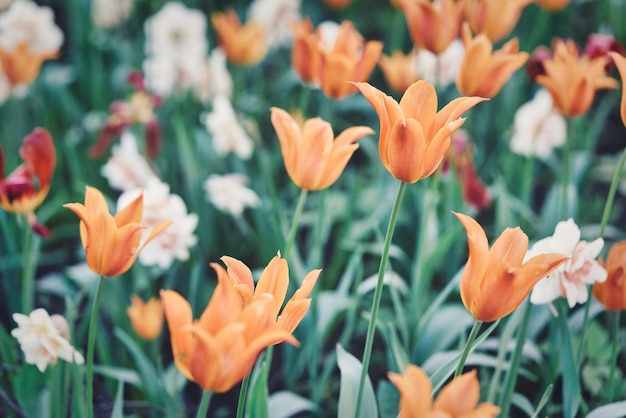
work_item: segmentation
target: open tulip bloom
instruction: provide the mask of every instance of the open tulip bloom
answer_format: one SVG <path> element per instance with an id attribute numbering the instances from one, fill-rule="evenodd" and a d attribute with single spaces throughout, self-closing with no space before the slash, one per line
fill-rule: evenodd
<path id="1" fill-rule="evenodd" d="M 367 83 L 353 83 L 372 105 L 380 120 L 379 153 L 384 166 L 394 177 L 404 182 L 412 183 L 429 176 L 438 168 L 450 144 L 450 135 L 462 125 L 466 119 L 460 117 L 466 110 L 487 99 L 479 97 L 463 97 L 455 99 L 442 108 L 438 113 L 437 109 L 438 103 L 435 87 L 423 80 L 419 80 L 411 85 L 406 91 L 399 102 Z"/>
<path id="2" fill-rule="evenodd" d="M 518 227 L 505 229 L 490 249 L 485 232 L 478 222 L 466 215 L 454 213 L 466 229 L 469 249 L 469 258 L 461 279 L 461 300 L 468 310 L 478 321 L 492 322 L 510 314 L 521 304 L 531 291 L 534 285 L 568 259 L 564 254 L 546 253 L 535 256 L 524 262 L 524 258 L 528 248 L 528 236 Z"/>

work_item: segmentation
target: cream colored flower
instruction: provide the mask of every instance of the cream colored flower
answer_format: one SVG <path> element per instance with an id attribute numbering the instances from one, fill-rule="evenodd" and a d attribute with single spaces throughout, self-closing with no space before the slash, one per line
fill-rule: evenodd
<path id="1" fill-rule="evenodd" d="M 207 116 L 205 122 L 207 129 L 211 134 L 213 147 L 218 155 L 222 156 L 232 152 L 242 159 L 249 159 L 253 151 L 253 144 L 252 140 L 238 119 L 229 98 L 223 95 L 219 95 L 213 101 L 213 109 Z"/>
<path id="2" fill-rule="evenodd" d="M 462 41 L 458 39 L 452 42 L 441 54 L 436 55 L 428 50 L 423 48 L 418 49 L 417 58 L 417 72 L 420 79 L 424 79 L 437 86 L 443 88 L 454 82 L 456 78 L 459 68 L 464 56 L 465 50 Z"/>
<path id="3" fill-rule="evenodd" d="M 247 179 L 243 174 L 228 174 L 226 175 L 212 175 L 205 181 L 204 186 L 207 193 L 207 199 L 218 209 L 236 216 L 240 216 L 246 207 L 255 207 L 259 206 L 261 202 L 259 196 L 252 190 L 246 187 Z"/>
<path id="4" fill-rule="evenodd" d="M 554 108 L 551 95 L 544 89 L 540 89 L 535 95 L 533 99 L 521 106 L 515 114 L 513 135 L 511 139 L 510 146 L 512 152 L 529 157 L 534 156 L 542 159 L 546 159 L 550 157 L 553 149 L 558 147 L 564 144 L 566 140 L 566 123 L 564 117 Z"/>
<path id="5" fill-rule="evenodd" d="M 54 15 L 52 9 L 48 7 L 40 6 L 29 0 L 20 0 L 12 3 L 5 13 L 0 14 L 0 47 L 5 50 L 11 51 L 19 45 L 24 43 L 28 45 L 30 51 L 34 53 L 44 53 L 58 50 L 62 45 L 64 38 L 63 31 L 54 23 Z"/>
<path id="6" fill-rule="evenodd" d="M 11 331 L 11 335 L 17 339 L 24 354 L 26 363 L 35 364 L 40 371 L 44 372 L 49 364 L 56 364 L 59 358 L 69 362 L 73 362 L 80 365 L 84 363 L 84 358 L 69 342 L 69 327 L 66 320 L 60 315 L 49 315 L 45 309 L 39 308 L 26 315 L 18 313 L 13 313 L 13 318 L 19 326 Z"/>
<path id="7" fill-rule="evenodd" d="M 267 41 L 270 46 L 280 47 L 290 45 L 292 38 L 292 33 L 287 22 L 300 20 L 300 0 L 254 0 L 251 4 L 248 10 L 248 20 L 253 20 L 257 22 L 264 28 L 267 35 Z"/>
<path id="8" fill-rule="evenodd" d="M 91 5 L 91 13 L 94 24 L 101 29 L 108 29 L 115 28 L 128 19 L 133 9 L 133 0 L 92 0 Z"/>
<path id="9" fill-rule="evenodd" d="M 546 253 L 560 253 L 570 258 L 549 275 L 536 284 L 530 296 L 531 304 L 547 304 L 560 297 L 566 298 L 571 309 L 578 303 L 582 304 L 587 301 L 588 297 L 587 285 L 597 282 L 605 282 L 608 273 L 596 260 L 602 249 L 604 243 L 602 237 L 590 242 L 581 240 L 581 231 L 571 218 L 566 221 L 562 221 L 557 224 L 554 235 L 536 242 L 528 252 L 526 258 L 535 255 Z"/>
<path id="10" fill-rule="evenodd" d="M 113 146 L 111 156 L 105 165 L 101 168 L 101 173 L 108 181 L 111 187 L 118 190 L 125 191 L 145 186 L 149 179 L 156 176 L 155 172 L 151 169 L 147 161 L 138 149 L 135 137 L 132 133 L 126 131 L 121 135 L 120 143 Z"/>

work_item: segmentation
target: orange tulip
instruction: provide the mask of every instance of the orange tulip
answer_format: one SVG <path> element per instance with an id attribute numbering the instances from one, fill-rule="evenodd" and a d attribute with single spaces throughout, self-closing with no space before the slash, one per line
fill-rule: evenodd
<path id="1" fill-rule="evenodd" d="M 5 178 L 4 173 L 4 160 L 2 147 L 0 145 L 0 206 L 9 212 L 26 214 L 28 222 L 35 232 L 45 237 L 50 235 L 50 231 L 38 222 L 33 212 L 43 201 L 48 193 L 56 163 L 56 152 L 53 141 L 48 131 L 42 128 L 35 128 L 32 133 L 25 137 L 19 153 L 24 162 Z"/>
<path id="2" fill-rule="evenodd" d="M 353 0 L 323 0 L 323 3 L 330 7 L 337 9 L 341 9 L 351 5 Z"/>
<path id="3" fill-rule="evenodd" d="M 452 41 L 456 39 L 459 33 L 463 16 L 463 2 L 452 0 L 399 0 L 398 2 L 401 9 L 405 16 L 412 41 L 416 45 L 420 48 L 424 48 L 437 55 L 444 51 Z"/>
<path id="4" fill-rule="evenodd" d="M 153 228 L 146 240 L 141 244 L 142 231 L 145 227 L 140 223 L 143 211 L 143 195 L 141 195 L 114 216 L 109 213 L 106 201 L 101 192 L 94 188 L 87 186 L 84 205 L 79 203 L 71 203 L 62 205 L 71 210 L 81 219 L 80 226 L 81 241 L 85 251 L 87 264 L 92 271 L 99 275 L 111 277 L 118 276 L 126 272 L 132 265 L 140 252 L 146 244 L 170 225 L 172 221 L 163 221 Z"/>
<path id="5" fill-rule="evenodd" d="M 494 51 L 492 42 L 484 33 L 473 38 L 468 24 L 463 25 L 462 37 L 466 51 L 457 74 L 456 84 L 459 91 L 466 96 L 478 96 L 492 98 L 497 94 L 515 71 L 522 67 L 529 57 L 528 53 L 519 51 L 518 39 L 514 38 L 503 45 L 501 49 Z"/>
<path id="6" fill-rule="evenodd" d="M 474 33 L 484 33 L 492 42 L 497 42 L 505 38 L 514 28 L 524 8 L 534 1 L 532 0 L 467 0 L 465 3 L 465 17 Z"/>
<path id="7" fill-rule="evenodd" d="M 355 88 L 345 82 L 350 81 L 367 81 L 382 53 L 383 45 L 380 41 L 365 41 L 350 21 L 343 21 L 333 36 L 324 36 L 322 30 L 329 26 L 320 26 L 314 33 L 312 24 L 309 19 L 304 19 L 298 23 L 292 25 L 294 36 L 292 51 L 292 64 L 296 72 L 303 82 L 318 85 L 327 97 L 341 99 L 355 93 Z"/>
<path id="8" fill-rule="evenodd" d="M 607 279 L 603 282 L 595 283 L 593 287 L 593 295 L 604 306 L 607 311 L 619 311 L 626 310 L 626 241 L 622 241 L 613 245 L 608 253 L 605 265 L 608 274 Z"/>
<path id="9" fill-rule="evenodd" d="M 39 73 L 43 62 L 47 60 L 56 58 L 59 50 L 36 52 L 32 51 L 28 44 L 21 42 L 13 50 L 9 51 L 0 47 L 0 64 L 4 73 L 12 86 L 24 84 L 25 85 L 32 83 Z"/>
<path id="10" fill-rule="evenodd" d="M 622 92 L 620 110 L 621 118 L 624 125 L 626 128 L 626 57 L 615 52 L 609 52 L 609 54 L 613 59 L 617 68 L 619 73 L 622 80 Z"/>
<path id="11" fill-rule="evenodd" d="M 474 219 L 466 215 L 453 212 L 461 222 L 467 231 L 469 256 L 461 281 L 461 299 L 468 310 L 478 321 L 491 322 L 506 316 L 515 310 L 524 300 L 538 281 L 545 277 L 569 258 L 561 254 L 547 253 L 533 257 L 525 262 L 523 261 L 528 248 L 528 237 L 519 227 L 506 229 L 489 249 L 487 238 L 483 229 Z"/>
<path id="12" fill-rule="evenodd" d="M 211 13 L 211 21 L 217 34 L 219 44 L 223 49 L 229 61 L 239 65 L 248 66 L 256 64 L 264 59 L 267 54 L 269 46 L 267 42 L 263 27 L 256 21 L 250 20 L 243 25 L 238 16 L 234 10 L 229 10 L 224 13 Z"/>
<path id="13" fill-rule="evenodd" d="M 429 176 L 437 169 L 450 145 L 450 135 L 464 123 L 465 119 L 460 117 L 465 111 L 486 99 L 478 97 L 463 97 L 455 99 L 437 113 L 437 95 L 434 87 L 423 79 L 413 84 L 407 89 L 399 103 L 389 96 L 367 83 L 354 83 L 374 108 L 380 120 L 379 153 L 384 166 L 396 178 L 405 182 L 412 183 Z"/>
<path id="14" fill-rule="evenodd" d="M 429 377 L 420 367 L 410 364 L 406 369 L 403 375 L 398 373 L 389 372 L 388 377 L 400 393 L 400 405 L 399 418 L 445 417 L 450 418 L 472 417 L 495 418 L 500 412 L 500 408 L 490 403 L 479 403 L 480 393 L 480 387 L 476 371 L 473 370 L 460 376 L 444 386 L 434 402 L 432 395 L 433 389 Z"/>
<path id="15" fill-rule="evenodd" d="M 272 107 L 271 112 L 271 120 L 280 142 L 282 154 L 287 172 L 295 184 L 302 189 L 312 191 L 327 188 L 335 182 L 343 171 L 352 155 L 359 146 L 355 142 L 365 135 L 374 133 L 371 128 L 363 126 L 352 127 L 344 130 L 335 140 L 331 124 L 319 118 L 306 119 L 303 126 L 299 125 L 290 114 L 280 108 Z"/>
<path id="16" fill-rule="evenodd" d="M 419 77 L 417 70 L 417 58 L 416 49 L 405 55 L 400 51 L 394 51 L 392 55 L 388 56 L 383 54 L 380 59 L 379 65 L 387 82 L 392 90 L 402 93 L 413 83 L 417 81 Z"/>
<path id="17" fill-rule="evenodd" d="M 610 61 L 610 57 L 605 55 L 591 59 L 585 55 L 581 56 L 577 47 L 573 41 L 557 39 L 554 43 L 554 50 L 553 57 L 543 61 L 544 74 L 537 75 L 535 79 L 537 83 L 543 85 L 551 94 L 556 108 L 566 117 L 574 117 L 582 115 L 588 110 L 592 103 L 597 89 L 617 88 L 618 84 L 616 80 L 606 75 L 605 70 L 606 64 Z"/>
<path id="18" fill-rule="evenodd" d="M 535 3 L 542 8 L 548 11 L 555 12 L 559 11 L 565 8 L 572 0 L 534 0 Z"/>
<path id="19" fill-rule="evenodd" d="M 281 314 L 277 317 L 280 308 L 284 301 L 289 283 L 289 274 L 287 261 L 281 258 L 279 252 L 268 264 L 262 273 L 255 288 L 251 271 L 245 264 L 234 258 L 225 256 L 220 259 L 227 265 L 226 273 L 236 290 L 240 295 L 245 306 L 258 299 L 271 295 L 275 303 L 273 314 L 279 328 L 292 333 L 308 311 L 311 301 L 308 297 L 316 282 L 321 270 L 314 270 L 308 273 L 303 280 L 301 286 L 287 303 Z M 223 273 L 223 269 L 217 265 L 218 274 Z"/>
<path id="20" fill-rule="evenodd" d="M 163 324 L 163 310 L 161 301 L 155 298 L 150 298 L 146 303 L 136 295 L 131 298 L 131 306 L 126 309 L 133 328 L 140 337 L 146 340 L 152 340 L 157 338 L 161 332 Z"/>
<path id="21" fill-rule="evenodd" d="M 210 301 L 200 319 L 193 321 L 190 305 L 176 292 L 169 290 L 162 291 L 161 295 L 170 332 L 175 364 L 186 377 L 196 382 L 206 390 L 224 392 L 229 390 L 250 372 L 259 353 L 268 346 L 284 342 L 296 345 L 297 341 L 291 334 L 306 313 L 311 300 L 307 298 L 317 279 L 320 270 L 311 271 L 305 278 L 301 287 L 286 305 L 281 315 L 276 316 L 284 300 L 288 285 L 288 269 L 286 261 L 278 256 L 272 259 L 262 274 L 255 289 L 250 269 L 240 261 L 230 257 L 222 258 L 228 270 L 215 263 L 211 264 L 218 276 L 218 284 Z"/>

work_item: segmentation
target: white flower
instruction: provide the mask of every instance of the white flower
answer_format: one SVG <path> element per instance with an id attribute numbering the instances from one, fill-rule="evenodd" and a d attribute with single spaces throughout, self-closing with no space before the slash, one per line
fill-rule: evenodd
<path id="1" fill-rule="evenodd" d="M 167 2 L 159 12 L 146 20 L 145 25 L 146 40 L 145 47 L 147 56 L 143 66 L 148 88 L 158 94 L 166 96 L 176 91 L 191 89 L 202 83 L 205 73 L 208 44 L 206 37 L 206 16 L 198 10 L 189 9 L 177 2 Z"/>
<path id="2" fill-rule="evenodd" d="M 35 53 L 53 52 L 59 49 L 63 42 L 64 35 L 60 29 L 54 22 L 54 16 L 53 11 L 49 7 L 39 6 L 35 3 L 29 0 L 19 0 L 13 2 L 9 8 L 5 12 L 0 15 L 0 47 L 6 50 L 12 51 L 18 44 L 23 43 L 27 44 L 30 50 Z"/>
<path id="3" fill-rule="evenodd" d="M 239 158 L 248 159 L 252 155 L 253 149 L 253 142 L 238 120 L 229 98 L 223 95 L 219 95 L 213 101 L 213 109 L 207 116 L 205 122 L 207 130 L 211 133 L 213 146 L 218 155 L 224 155 L 230 152 L 235 153 Z"/>
<path id="4" fill-rule="evenodd" d="M 135 136 L 126 130 L 121 136 L 120 143 L 113 146 L 111 156 L 105 165 L 101 168 L 101 173 L 108 181 L 111 187 L 118 190 L 125 191 L 144 186 L 150 178 L 154 177 L 155 173 L 150 167 L 146 159 L 139 152 Z"/>
<path id="5" fill-rule="evenodd" d="M 215 47 L 206 61 L 204 68 L 203 76 L 199 83 L 195 86 L 195 93 L 201 101 L 206 102 L 212 98 L 221 95 L 228 97 L 232 97 L 233 81 L 227 66 L 227 61 L 226 56 L 222 48 Z"/>
<path id="6" fill-rule="evenodd" d="M 12 317 L 19 326 L 11 331 L 11 335 L 17 339 L 24 354 L 26 363 L 35 364 L 40 371 L 44 372 L 48 365 L 57 363 L 58 358 L 78 364 L 84 364 L 84 358 L 69 342 L 69 327 L 66 320 L 61 315 L 55 315 L 51 317 L 45 309 L 40 308 L 33 310 L 29 316 L 15 312 Z"/>
<path id="7" fill-rule="evenodd" d="M 514 132 L 510 144 L 511 151 L 518 154 L 526 156 L 535 156 L 544 159 L 550 158 L 553 149 L 564 144 L 566 140 L 566 123 L 564 118 L 554 107 L 550 93 L 546 89 L 542 89 L 537 92 L 532 100 L 526 103 L 519 108 L 515 115 L 514 124 Z"/>
<path id="8" fill-rule="evenodd" d="M 256 207 L 260 205 L 260 199 L 254 191 L 246 187 L 247 179 L 244 175 L 238 174 L 229 174 L 225 175 L 212 175 L 206 180 L 204 184 L 207 194 L 207 198 L 216 208 L 236 216 L 240 216 L 246 207 Z"/>
<path id="9" fill-rule="evenodd" d="M 133 8 L 133 0 L 92 0 L 91 5 L 91 13 L 94 24 L 98 27 L 104 29 L 110 29 L 118 26 L 123 22 L 128 19 Z"/>
<path id="10" fill-rule="evenodd" d="M 596 260 L 603 246 L 603 238 L 598 238 L 592 242 L 580 240 L 581 234 L 580 230 L 571 218 L 566 221 L 561 221 L 557 225 L 553 236 L 537 241 L 527 253 L 526 258 L 545 253 L 559 253 L 568 256 L 568 260 L 548 276 L 537 283 L 533 289 L 530 298 L 532 304 L 547 304 L 560 297 L 565 297 L 570 308 L 579 303 L 584 303 L 588 298 L 587 285 L 606 280 L 607 274 L 605 270 Z"/>
<path id="11" fill-rule="evenodd" d="M 186 205 L 180 196 L 170 193 L 168 184 L 163 183 L 156 177 L 152 177 L 147 181 L 143 190 L 143 201 L 144 206 L 142 222 L 146 227 L 144 239 L 152 228 L 164 220 L 171 220 L 173 224 L 147 244 L 138 257 L 140 263 L 149 266 L 158 266 L 163 269 L 169 268 L 175 259 L 182 261 L 189 259 L 189 248 L 196 244 L 198 238 L 193 234 L 198 222 L 198 215 L 193 213 L 188 214 Z M 142 188 L 125 191 L 118 199 L 117 204 L 118 211 L 125 207 L 141 193 Z"/>
<path id="12" fill-rule="evenodd" d="M 288 25 L 288 21 L 299 21 L 301 16 L 299 11 L 300 7 L 300 0 L 254 0 L 250 6 L 248 12 L 248 19 L 256 21 L 264 28 L 267 35 L 267 43 L 272 47 L 288 46 L 293 38 L 291 30 Z"/>
<path id="13" fill-rule="evenodd" d="M 454 82 L 456 78 L 461 62 L 464 56 L 465 50 L 462 41 L 458 39 L 455 40 L 438 56 L 423 48 L 418 49 L 417 58 L 417 72 L 420 79 L 424 79 L 441 87 L 445 87 Z"/>

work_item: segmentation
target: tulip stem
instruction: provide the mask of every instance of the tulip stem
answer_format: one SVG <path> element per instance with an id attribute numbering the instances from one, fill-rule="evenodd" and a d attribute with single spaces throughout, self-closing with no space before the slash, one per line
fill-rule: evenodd
<path id="1" fill-rule="evenodd" d="M 567 135 L 564 153 L 563 187 L 562 195 L 561 218 L 564 219 L 570 214 L 569 200 L 569 186 L 571 175 L 571 161 L 573 145 L 573 122 L 570 117 L 567 124 Z"/>
<path id="2" fill-rule="evenodd" d="M 385 273 L 388 261 L 388 257 L 394 231 L 402 200 L 407 184 L 406 182 L 400 182 L 395 199 L 388 225 L 379 267 L 377 283 L 372 304 L 371 315 L 369 322 L 363 356 L 362 367 L 357 395 L 355 411 L 355 418 L 360 418 L 361 403 L 372 350 L 374 336 L 379 308 L 382 295 Z"/>
<path id="3" fill-rule="evenodd" d="M 203 391 L 203 392 L 200 404 L 198 408 L 196 417 L 199 418 L 205 418 L 207 414 L 210 402 L 212 397 L 213 391 L 207 390 Z"/>
<path id="4" fill-rule="evenodd" d="M 529 299 L 527 299 L 524 306 L 522 315 L 522 321 L 518 332 L 516 344 L 511 361 L 509 369 L 507 373 L 505 386 L 500 398 L 501 414 L 502 417 L 508 417 L 509 413 L 512 395 L 518 375 L 518 370 L 521 362 L 523 346 L 526 340 L 526 337 L 532 306 Z"/>
<path id="5" fill-rule="evenodd" d="M 243 418 L 246 400 L 247 393 L 250 382 L 252 372 L 249 372 L 244 378 L 241 385 L 240 390 L 237 407 L 236 418 Z"/>
<path id="6" fill-rule="evenodd" d="M 288 235 L 284 251 L 283 258 L 288 259 L 291 250 L 295 241 L 296 234 L 298 229 L 299 221 L 303 212 L 304 206 L 308 195 L 308 191 L 302 188 L 296 207 Z"/>
<path id="7" fill-rule="evenodd" d="M 610 366 L 611 367 L 610 371 L 607 394 L 606 404 L 610 404 L 613 400 L 614 396 L 615 380 L 615 371 L 617 367 L 617 362 L 619 342 L 620 320 L 621 311 L 611 312 L 613 318 L 612 339 Z"/>
<path id="8" fill-rule="evenodd" d="M 477 336 L 483 321 L 475 320 L 474 324 L 471 330 L 463 350 L 456 370 L 454 376 L 455 378 L 461 375 L 467 359 L 471 350 L 473 343 Z"/>
<path id="9" fill-rule="evenodd" d="M 102 291 L 103 277 L 100 275 L 97 280 L 96 289 L 93 298 L 89 324 L 87 354 L 86 377 L 87 381 L 87 400 L 86 404 L 87 408 L 87 418 L 93 418 L 93 376 L 94 356 L 97 316 L 98 309 Z"/>
<path id="10" fill-rule="evenodd" d="M 606 199 L 600 226 L 599 238 L 603 238 L 613 204 L 614 200 L 626 160 L 626 146 L 618 163 L 610 186 L 609 193 Z M 584 345 L 586 334 L 589 313 L 591 302 L 591 298 L 590 296 L 585 305 L 585 309 L 583 319 L 583 324 L 581 330 L 581 336 L 577 353 L 578 357 L 578 365 L 582 364 Z M 591 295 L 593 288 L 593 283 L 588 293 Z"/>
<path id="11" fill-rule="evenodd" d="M 37 262 L 38 242 L 39 244 L 38 238 L 29 226 L 26 216 L 24 218 L 23 231 L 24 229 L 23 242 L 22 267 L 22 303 L 21 308 L 23 313 L 27 314 L 33 310 L 34 290 L 34 279 L 35 269 Z"/>

